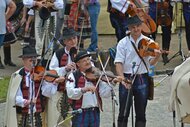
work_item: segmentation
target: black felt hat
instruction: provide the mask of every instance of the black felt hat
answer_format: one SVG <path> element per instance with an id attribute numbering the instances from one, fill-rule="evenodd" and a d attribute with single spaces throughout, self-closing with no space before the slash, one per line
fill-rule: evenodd
<path id="1" fill-rule="evenodd" d="M 59 40 L 62 41 L 66 39 L 72 38 L 73 37 L 78 36 L 78 33 L 72 28 L 64 28 L 62 32 L 62 34 Z"/>
<path id="2" fill-rule="evenodd" d="M 75 63 L 79 61 L 80 59 L 91 56 L 92 55 L 86 52 L 88 51 L 80 51 L 76 56 L 74 59 L 74 61 Z"/>
<path id="3" fill-rule="evenodd" d="M 28 57 L 36 57 L 41 56 L 37 54 L 35 48 L 30 46 L 26 46 L 23 48 L 22 55 L 19 56 L 19 58 Z"/>
<path id="4" fill-rule="evenodd" d="M 131 25 L 140 25 L 142 22 L 138 16 L 136 15 L 132 17 L 129 17 L 127 20 L 127 27 L 129 27 Z"/>

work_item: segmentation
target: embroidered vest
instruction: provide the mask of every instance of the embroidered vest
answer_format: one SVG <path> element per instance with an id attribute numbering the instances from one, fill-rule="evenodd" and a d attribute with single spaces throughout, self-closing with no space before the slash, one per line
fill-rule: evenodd
<path id="1" fill-rule="evenodd" d="M 36 106 L 36 113 L 39 113 L 44 111 L 45 107 L 46 101 L 45 97 L 41 94 L 41 89 L 40 92 L 37 98 L 35 106 Z M 29 87 L 26 86 L 26 79 L 25 81 L 26 76 L 24 75 L 26 75 L 24 71 L 24 69 L 20 71 L 23 71 L 21 72 L 23 77 L 22 81 L 20 85 L 21 85 L 21 89 L 23 96 L 23 98 L 28 100 L 29 98 Z M 29 105 L 27 106 L 19 109 L 19 107 L 16 108 L 18 108 L 17 111 L 19 111 L 23 113 L 28 113 L 29 109 Z M 35 97 L 36 97 L 40 84 L 40 82 L 36 82 L 34 83 L 35 85 Z"/>
<path id="2" fill-rule="evenodd" d="M 85 86 L 85 80 L 86 80 L 82 74 L 79 75 L 81 76 L 77 75 L 79 76 L 78 78 L 76 73 L 78 72 L 74 73 L 75 78 L 76 82 L 75 84 L 76 84 L 75 88 L 79 88 L 80 87 L 81 88 Z M 78 100 L 73 100 L 69 99 L 69 103 L 72 105 L 73 109 L 77 109 L 81 108 L 82 104 L 83 96 Z M 102 108 L 102 100 L 99 94 L 99 92 L 97 92 L 97 102 L 98 100 L 100 110 L 103 111 Z M 96 82 L 93 82 L 94 85 L 96 85 Z M 97 91 L 99 91 L 99 87 L 98 86 Z M 80 73 L 79 71 L 78 73 Z"/>
<path id="3" fill-rule="evenodd" d="M 59 67 L 62 67 L 67 65 L 68 61 L 68 54 L 66 54 L 64 48 L 59 49 L 56 53 L 56 57 L 58 58 L 59 63 Z M 58 91 L 65 91 L 65 82 L 61 83 L 59 83 L 58 87 Z"/>

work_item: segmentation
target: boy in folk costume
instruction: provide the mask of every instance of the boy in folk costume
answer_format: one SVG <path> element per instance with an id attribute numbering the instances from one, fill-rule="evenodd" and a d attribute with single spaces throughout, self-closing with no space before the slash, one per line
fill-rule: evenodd
<path id="1" fill-rule="evenodd" d="M 83 48 L 84 46 L 84 39 L 89 38 L 90 38 L 91 34 L 91 30 L 90 19 L 85 3 L 85 1 L 83 0 L 71 0 L 70 11 L 68 16 L 65 16 L 64 22 L 64 26 L 62 27 L 66 27 L 73 28 L 76 32 L 80 33 L 80 39 L 78 39 L 80 47 Z"/>
<path id="2" fill-rule="evenodd" d="M 49 66 L 50 70 L 56 70 L 59 76 L 67 76 L 67 74 L 71 71 L 76 69 L 76 66 L 73 60 L 76 53 L 77 39 L 78 41 L 77 36 L 78 34 L 71 28 L 64 28 L 60 39 L 61 44 L 65 47 L 61 48 L 55 52 L 52 58 Z M 58 86 L 58 90 L 55 95 L 50 98 L 48 102 L 48 111 L 51 112 L 51 110 L 54 111 L 54 115 L 49 116 L 48 120 L 49 124 L 53 126 L 57 124 L 63 120 L 66 116 L 66 112 L 69 110 L 68 103 L 64 103 L 67 102 L 67 97 L 65 89 L 65 83 L 60 83 Z M 57 108 L 57 103 L 58 105 L 59 108 Z M 61 110 L 58 110 L 59 109 Z M 59 119 L 60 118 L 62 119 Z"/>
<path id="3" fill-rule="evenodd" d="M 57 78 L 54 83 L 52 83 L 44 81 L 41 82 L 41 80 L 37 81 L 34 80 L 34 69 L 33 71 L 37 58 L 38 54 L 37 54 L 35 49 L 29 46 L 27 46 L 23 48 L 23 54 L 18 57 L 22 58 L 24 67 L 12 74 L 7 95 L 7 100 L 5 116 L 6 116 L 5 121 L 5 126 L 8 127 L 26 127 L 30 125 L 34 125 L 36 127 L 46 127 L 44 120 L 42 117 L 42 113 L 44 112 L 46 104 L 46 97 L 49 97 L 53 95 L 57 90 L 57 83 L 62 82 L 63 82 L 65 78 L 63 77 Z"/>

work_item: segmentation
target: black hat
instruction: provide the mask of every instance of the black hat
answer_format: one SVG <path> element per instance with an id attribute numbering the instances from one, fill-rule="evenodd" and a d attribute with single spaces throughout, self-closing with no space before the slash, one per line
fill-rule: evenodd
<path id="1" fill-rule="evenodd" d="M 41 7 L 39 11 L 39 15 L 42 20 L 47 20 L 50 16 L 51 14 L 49 10 L 45 7 Z"/>
<path id="2" fill-rule="evenodd" d="M 59 40 L 62 41 L 66 39 L 72 38 L 73 37 L 78 36 L 78 33 L 72 28 L 64 28 L 62 32 L 62 34 Z"/>
<path id="3" fill-rule="evenodd" d="M 131 25 L 140 25 L 142 22 L 138 16 L 136 15 L 132 17 L 129 17 L 127 20 L 127 27 L 129 27 Z"/>
<path id="4" fill-rule="evenodd" d="M 75 63 L 79 61 L 80 59 L 91 56 L 92 55 L 86 52 L 88 51 L 80 51 L 76 56 L 74 59 L 74 61 Z"/>
<path id="5" fill-rule="evenodd" d="M 25 46 L 23 49 L 22 55 L 19 56 L 19 58 L 28 57 L 36 57 L 41 56 L 37 54 L 35 48 L 30 46 Z"/>

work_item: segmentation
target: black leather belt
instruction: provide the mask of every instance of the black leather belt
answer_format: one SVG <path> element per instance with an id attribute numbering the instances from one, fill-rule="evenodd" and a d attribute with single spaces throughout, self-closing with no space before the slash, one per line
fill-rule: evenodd
<path id="1" fill-rule="evenodd" d="M 84 108 L 81 110 L 85 112 L 90 111 L 96 111 L 100 109 L 97 107 L 92 107 L 90 108 Z"/>
<path id="2" fill-rule="evenodd" d="M 112 7 L 110 7 L 109 12 L 113 13 L 121 17 L 125 18 L 129 15 L 126 13 L 124 14 L 116 9 Z"/>

